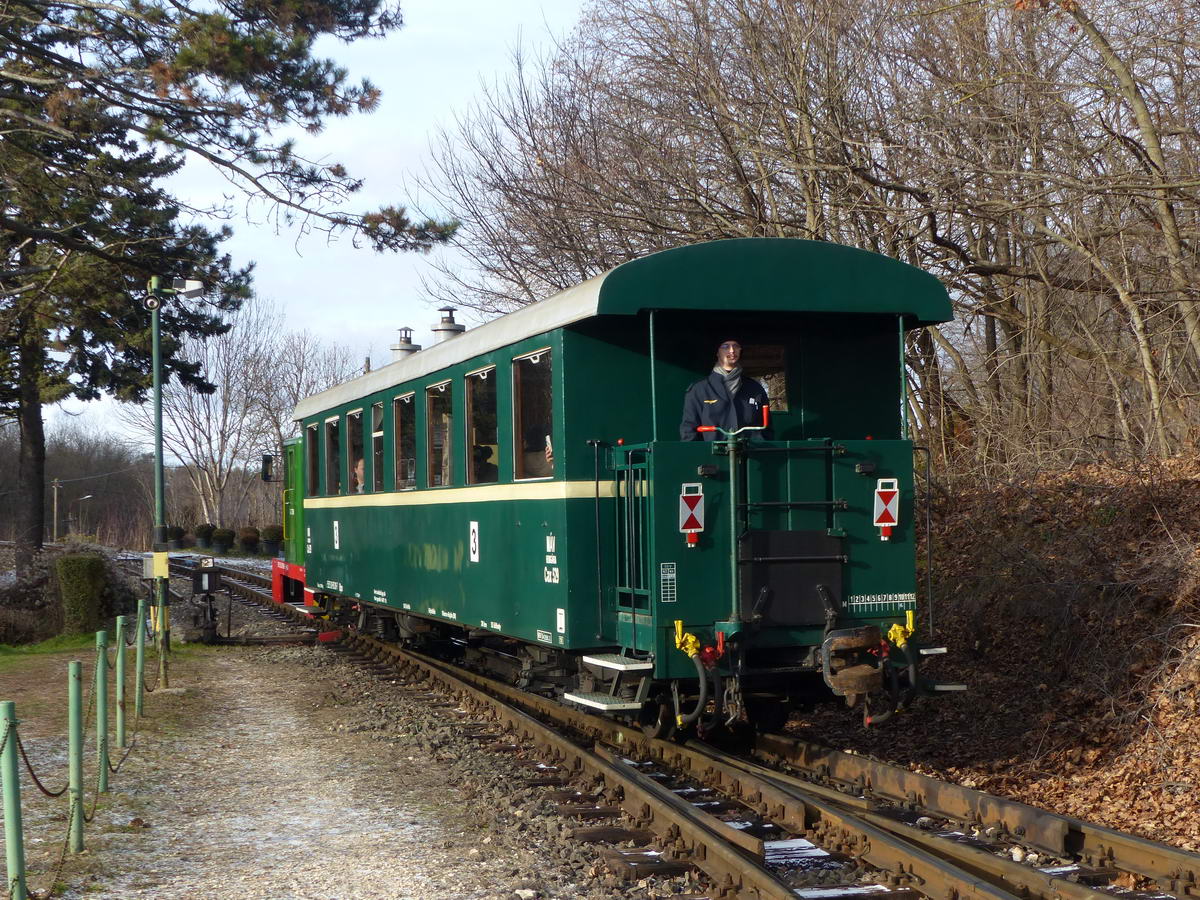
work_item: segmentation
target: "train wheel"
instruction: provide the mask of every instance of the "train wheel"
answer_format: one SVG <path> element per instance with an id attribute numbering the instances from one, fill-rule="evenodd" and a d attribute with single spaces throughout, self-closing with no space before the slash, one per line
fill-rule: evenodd
<path id="1" fill-rule="evenodd" d="M 675 730 L 674 710 L 669 696 L 663 694 L 646 701 L 638 715 L 638 722 L 644 734 L 650 738 L 669 739 Z"/>

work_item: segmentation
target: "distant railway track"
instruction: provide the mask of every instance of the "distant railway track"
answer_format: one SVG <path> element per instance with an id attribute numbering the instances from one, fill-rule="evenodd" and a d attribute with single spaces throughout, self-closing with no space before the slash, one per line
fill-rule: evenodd
<path id="1" fill-rule="evenodd" d="M 711 896 L 807 897 L 811 900 L 840 900 L 866 892 L 880 894 L 880 900 L 908 900 L 916 897 L 1003 900 L 1152 900 L 1200 897 L 1200 855 L 914 773 L 905 769 L 778 734 L 758 735 L 753 743 L 754 762 L 696 742 L 681 744 L 647 738 L 640 730 L 560 704 L 439 660 L 345 629 L 336 648 L 377 671 L 397 671 L 407 680 L 428 683 L 484 708 L 516 746 L 539 749 L 549 761 L 542 768 L 547 789 L 579 785 L 556 793 L 563 815 L 597 819 L 625 815 L 626 825 L 577 828 L 578 838 L 655 842 L 657 847 L 605 853 L 613 869 L 633 878 L 690 865 L 705 871 L 715 889 Z M 223 568 L 226 583 L 238 597 L 311 628 L 314 619 L 300 609 L 272 602 L 267 577 Z"/>

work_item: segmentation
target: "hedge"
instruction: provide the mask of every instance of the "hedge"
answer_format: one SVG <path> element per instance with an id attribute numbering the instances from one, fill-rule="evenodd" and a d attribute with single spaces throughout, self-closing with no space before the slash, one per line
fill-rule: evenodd
<path id="1" fill-rule="evenodd" d="M 108 583 L 108 575 L 104 559 L 97 554 L 85 553 L 61 555 L 55 562 L 56 577 L 63 611 L 63 630 L 65 634 L 87 633 L 101 629 L 104 614 L 104 596 Z"/>

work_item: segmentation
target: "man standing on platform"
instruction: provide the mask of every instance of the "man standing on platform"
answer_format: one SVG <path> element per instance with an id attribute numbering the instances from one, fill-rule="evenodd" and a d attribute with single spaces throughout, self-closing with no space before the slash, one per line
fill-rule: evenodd
<path id="1" fill-rule="evenodd" d="M 681 440 L 687 441 L 724 439 L 720 432 L 697 433 L 698 426 L 715 426 L 731 431 L 747 426 L 763 425 L 763 411 L 768 405 L 767 392 L 757 380 L 744 376 L 740 365 L 742 348 L 737 340 L 727 340 L 718 346 L 715 367 L 706 378 L 692 385 L 686 394 L 680 428 Z M 769 429 L 749 433 L 754 439 L 771 440 L 772 434 Z"/>

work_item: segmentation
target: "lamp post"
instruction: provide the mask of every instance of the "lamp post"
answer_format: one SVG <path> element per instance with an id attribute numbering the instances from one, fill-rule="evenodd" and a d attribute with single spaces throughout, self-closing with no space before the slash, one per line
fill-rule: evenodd
<path id="1" fill-rule="evenodd" d="M 170 647 L 169 624 L 169 597 L 167 589 L 169 576 L 165 516 L 165 489 L 163 456 L 160 309 L 164 298 L 174 295 L 189 298 L 199 297 L 204 291 L 203 283 L 195 280 L 173 279 L 171 287 L 163 287 L 159 276 L 154 276 L 149 280 L 146 307 L 151 311 L 152 341 L 152 377 L 154 412 L 155 448 L 154 462 L 155 516 L 153 539 L 155 596 L 159 611 L 159 683 L 168 687 L 167 656 Z"/>
<path id="2" fill-rule="evenodd" d="M 94 494 L 89 494 L 71 501 L 68 505 L 68 532 L 71 532 L 70 521 L 71 523 L 70 507 L 93 498 Z M 82 505 L 77 509 L 78 515 L 76 522 L 79 529 L 77 533 L 82 534 L 83 532 L 81 521 L 82 521 Z"/>
<path id="3" fill-rule="evenodd" d="M 58 539 L 59 520 L 58 503 L 59 491 L 62 485 L 60 479 L 54 478 L 51 484 L 53 496 L 52 542 L 57 543 Z"/>

